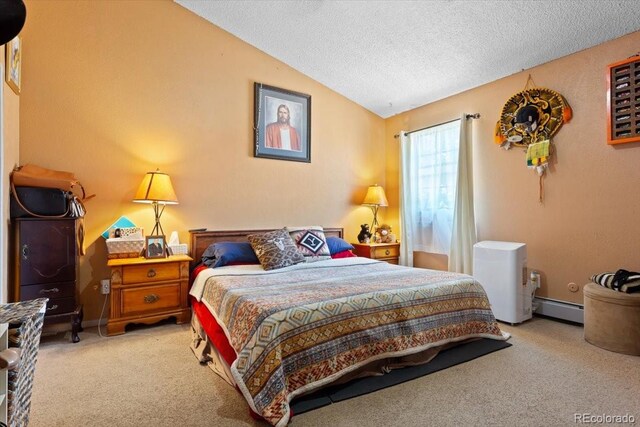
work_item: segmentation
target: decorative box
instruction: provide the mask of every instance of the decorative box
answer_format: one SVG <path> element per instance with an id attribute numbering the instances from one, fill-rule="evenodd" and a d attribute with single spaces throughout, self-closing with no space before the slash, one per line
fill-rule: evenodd
<path id="1" fill-rule="evenodd" d="M 640 116 L 637 112 L 640 108 L 640 98 L 637 94 L 640 90 L 640 56 L 636 55 L 608 66 L 607 81 L 607 127 L 608 131 L 607 144 L 614 144 L 636 142 L 640 141 Z"/>
<path id="2" fill-rule="evenodd" d="M 106 239 L 109 259 L 120 258 L 130 258 L 139 257 L 144 247 L 145 243 L 145 239 L 132 239 L 113 238 L 109 239 Z"/>
<path id="3" fill-rule="evenodd" d="M 119 238 L 140 238 L 144 236 L 144 232 L 143 228 L 139 227 L 116 227 L 108 230 L 110 239 Z"/>

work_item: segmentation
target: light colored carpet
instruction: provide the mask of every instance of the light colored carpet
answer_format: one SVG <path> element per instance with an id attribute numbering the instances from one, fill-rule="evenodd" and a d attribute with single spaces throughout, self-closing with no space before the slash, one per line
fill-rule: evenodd
<path id="1" fill-rule="evenodd" d="M 631 414 L 640 425 L 640 358 L 609 352 L 586 343 L 582 338 L 583 328 L 541 318 L 536 318 L 518 326 L 500 325 L 512 334 L 511 347 L 415 380 L 303 414 L 292 419 L 291 426 L 397 426 L 412 425 L 453 426 L 466 425 L 539 426 L 574 425 L 574 414 L 613 415 Z M 190 326 L 167 323 L 155 326 L 138 328 L 121 336 L 100 338 L 95 327 L 80 334 L 81 343 L 69 344 L 68 334 L 43 337 L 36 369 L 30 426 L 219 426 L 266 425 L 250 419 L 244 399 L 207 367 L 199 365 L 189 349 Z"/>

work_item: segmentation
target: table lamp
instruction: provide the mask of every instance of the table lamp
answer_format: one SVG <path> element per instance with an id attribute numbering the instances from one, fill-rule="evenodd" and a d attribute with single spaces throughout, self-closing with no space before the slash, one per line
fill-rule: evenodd
<path id="1" fill-rule="evenodd" d="M 388 202 L 383 188 L 376 184 L 369 187 L 366 195 L 361 205 L 370 206 L 373 212 L 373 221 L 371 226 L 370 231 L 374 236 L 376 228 L 379 224 L 377 218 L 378 210 L 380 206 L 388 207 Z"/>
<path id="2" fill-rule="evenodd" d="M 178 200 L 172 185 L 169 175 L 160 172 L 158 168 L 155 172 L 148 172 L 144 177 L 133 200 L 134 202 L 143 203 L 149 203 L 153 206 L 155 217 L 155 225 L 150 236 L 157 235 L 165 235 L 160 222 L 160 218 L 167 204 L 178 204 Z"/>

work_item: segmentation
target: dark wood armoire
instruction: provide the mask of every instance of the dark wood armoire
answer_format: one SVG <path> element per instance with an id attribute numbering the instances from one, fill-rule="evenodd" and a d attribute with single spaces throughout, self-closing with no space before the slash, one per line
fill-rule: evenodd
<path id="1" fill-rule="evenodd" d="M 72 342 L 79 342 L 78 332 L 82 331 L 82 306 L 78 304 L 77 293 L 79 238 L 82 232 L 80 219 L 66 217 L 64 218 L 12 218 L 13 226 L 14 254 L 14 275 L 13 302 L 25 301 L 43 297 L 49 298 L 46 308 L 44 325 L 66 321 L 71 322 Z"/>

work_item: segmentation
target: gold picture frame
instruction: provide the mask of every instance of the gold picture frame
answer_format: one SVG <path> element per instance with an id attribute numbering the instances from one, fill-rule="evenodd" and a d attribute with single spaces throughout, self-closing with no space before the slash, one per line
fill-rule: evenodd
<path id="1" fill-rule="evenodd" d="M 5 45 L 5 79 L 10 88 L 18 95 L 20 94 L 21 82 L 21 40 L 19 36 L 17 36 Z"/>

